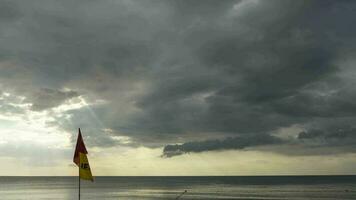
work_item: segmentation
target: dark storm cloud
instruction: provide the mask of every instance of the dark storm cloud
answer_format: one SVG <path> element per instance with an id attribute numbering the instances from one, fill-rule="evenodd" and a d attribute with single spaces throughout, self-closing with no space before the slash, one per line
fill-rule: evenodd
<path id="1" fill-rule="evenodd" d="M 22 66 L 35 74 L 36 84 L 45 85 L 49 87 L 59 87 L 67 81 L 87 75 L 95 67 L 100 67 L 103 72 L 112 73 L 119 77 L 125 74 L 133 73 L 139 68 L 149 63 L 154 57 L 155 48 L 151 43 L 152 35 L 144 25 L 149 21 L 138 14 L 139 10 L 135 10 L 135 4 L 115 2 L 98 3 L 86 1 L 73 2 L 69 1 L 58 2 L 52 1 L 45 2 L 35 1 L 28 3 L 14 1 L 13 3 L 23 16 L 12 23 L 3 24 L 2 35 L 3 44 L 0 50 L 3 60 L 15 60 L 17 64 Z"/>
<path id="2" fill-rule="evenodd" d="M 268 135 L 247 135 L 231 138 L 226 138 L 222 140 L 208 140 L 196 142 L 188 142 L 183 144 L 169 145 L 165 146 L 163 152 L 163 156 L 170 157 L 179 155 L 187 153 L 200 152 L 216 150 L 242 149 L 249 147 L 254 147 L 263 145 L 267 145 L 278 144 L 282 143 L 282 140 L 276 137 Z"/>
<path id="3" fill-rule="evenodd" d="M 127 135 L 137 144 L 161 146 L 168 143 L 185 142 L 191 146 L 201 144 L 188 141 L 196 135 L 201 135 L 210 147 L 206 150 L 240 148 L 239 138 L 248 138 L 251 133 L 257 138 L 275 138 L 269 135 L 280 128 L 299 125 L 306 129 L 305 137 L 310 129 L 328 130 L 330 124 L 341 127 L 354 124 L 355 104 L 349 100 L 356 96 L 352 77 L 346 75 L 355 73 L 352 67 L 341 66 L 343 61 L 352 58 L 355 51 L 355 29 L 350 19 L 355 17 L 355 1 L 292 1 L 280 0 L 262 1 L 254 0 L 208 1 L 38 1 L 26 2 L 14 1 L 1 3 L 7 12 L 1 14 L 0 47 L 0 89 L 23 95 L 33 104 L 32 110 L 43 110 L 60 105 L 67 99 L 81 95 L 90 103 L 103 99 L 107 104 L 68 111 L 53 124 L 67 131 L 74 130 L 77 126 L 86 127 L 91 138 L 89 142 L 98 146 L 108 146 L 118 144 L 102 130 L 113 129 L 113 135 Z M 62 88 L 70 88 L 74 93 L 63 92 Z M 231 142 L 224 138 L 228 135 L 232 137 Z M 45 91 L 38 88 L 52 88 Z M 260 145 L 252 142 L 250 146 Z"/>
<path id="4" fill-rule="evenodd" d="M 45 88 L 42 88 L 32 96 L 30 100 L 32 103 L 31 109 L 37 111 L 45 110 L 46 109 L 59 106 L 60 105 L 67 100 L 71 99 L 80 95 L 77 92 L 73 91 L 62 91 Z"/>
<path id="5" fill-rule="evenodd" d="M 281 4 L 261 1 L 257 4 L 250 2 L 256 8 L 242 16 L 233 16 L 220 15 L 219 20 L 206 23 L 185 33 L 185 40 L 190 41 L 189 47 L 196 56 L 194 61 L 195 69 L 200 68 L 199 72 L 192 70 L 190 64 L 182 63 L 181 72 L 175 68 L 174 79 L 161 79 L 148 99 L 142 98 L 139 106 L 148 112 L 151 119 L 144 117 L 146 124 L 150 126 L 149 130 L 164 132 L 174 132 L 182 126 L 185 131 L 217 131 L 241 133 L 264 132 L 303 121 L 300 117 L 278 112 L 274 102 L 298 93 L 302 88 L 326 78 L 337 71 L 337 67 L 332 65 L 334 49 L 328 48 L 328 45 L 334 45 L 316 30 L 309 30 L 313 28 L 305 24 L 302 16 L 308 12 L 304 7 L 312 4 L 290 2 Z M 193 106 L 197 109 L 189 108 L 195 97 L 204 92 L 211 95 L 203 97 L 202 101 L 205 106 Z M 224 12 L 233 12 L 232 7 Z M 213 76 L 205 76 L 211 72 Z M 151 125 L 157 126 L 156 130 Z"/>
<path id="6" fill-rule="evenodd" d="M 1 2 L 0 9 L 0 23 L 3 22 L 10 22 L 17 19 L 17 18 L 21 17 L 21 12 L 15 3 L 11 1 L 7 1 L 5 0 Z"/>

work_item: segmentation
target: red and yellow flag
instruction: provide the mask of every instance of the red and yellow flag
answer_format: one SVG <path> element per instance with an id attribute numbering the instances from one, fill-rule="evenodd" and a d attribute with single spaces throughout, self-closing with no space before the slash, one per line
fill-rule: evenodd
<path id="1" fill-rule="evenodd" d="M 79 168 L 79 176 L 80 178 L 85 180 L 89 180 L 93 181 L 93 176 L 92 176 L 90 167 L 89 162 L 87 156 L 88 152 L 87 151 L 81 134 L 81 130 L 79 128 L 79 130 L 76 147 L 73 159 L 73 161 Z"/>

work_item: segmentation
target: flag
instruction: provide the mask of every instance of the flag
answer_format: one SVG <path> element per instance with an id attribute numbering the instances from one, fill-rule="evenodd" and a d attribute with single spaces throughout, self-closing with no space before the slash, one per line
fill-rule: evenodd
<path id="1" fill-rule="evenodd" d="M 85 180 L 89 180 L 93 181 L 93 178 L 91 172 L 89 163 L 87 157 L 88 152 L 87 152 L 82 136 L 80 128 L 79 130 L 76 147 L 73 159 L 73 161 L 79 168 L 79 176 L 80 178 Z"/>
<path id="2" fill-rule="evenodd" d="M 89 154 L 88 153 L 87 151 L 82 137 L 80 127 L 79 130 L 77 141 L 76 147 L 73 159 L 73 162 L 79 167 L 80 160 L 79 153 L 80 152 L 85 154 Z"/>
<path id="3" fill-rule="evenodd" d="M 79 152 L 80 162 L 80 164 L 79 175 L 81 179 L 93 181 L 93 177 L 92 176 L 90 167 L 86 154 Z"/>

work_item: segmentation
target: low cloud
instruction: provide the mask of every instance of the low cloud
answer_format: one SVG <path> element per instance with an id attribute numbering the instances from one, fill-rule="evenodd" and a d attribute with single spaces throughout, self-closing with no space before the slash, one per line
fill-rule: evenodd
<path id="1" fill-rule="evenodd" d="M 352 127 L 334 127 L 332 128 L 323 130 L 321 129 L 313 129 L 305 131 L 299 133 L 298 138 L 300 141 L 308 143 L 312 143 L 324 146 L 354 146 L 354 145 L 356 141 L 356 128 Z"/>
<path id="2" fill-rule="evenodd" d="M 243 136 L 233 137 L 229 137 L 222 140 L 209 140 L 193 142 L 189 142 L 181 144 L 169 145 L 165 146 L 163 152 L 163 156 L 167 157 L 171 157 L 181 155 L 187 153 L 201 152 L 208 151 L 222 150 L 239 149 L 243 149 L 249 147 L 253 147 L 265 145 L 279 144 L 283 142 L 282 140 L 276 137 L 268 135 L 245 135 Z"/>

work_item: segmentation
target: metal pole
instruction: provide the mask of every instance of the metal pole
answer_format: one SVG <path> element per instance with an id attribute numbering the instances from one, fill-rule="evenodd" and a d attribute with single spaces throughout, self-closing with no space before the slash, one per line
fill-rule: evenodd
<path id="1" fill-rule="evenodd" d="M 80 195 L 81 197 L 80 192 L 81 185 L 80 182 L 80 165 L 78 168 L 78 187 L 79 185 L 78 190 L 78 199 L 80 200 Z"/>

